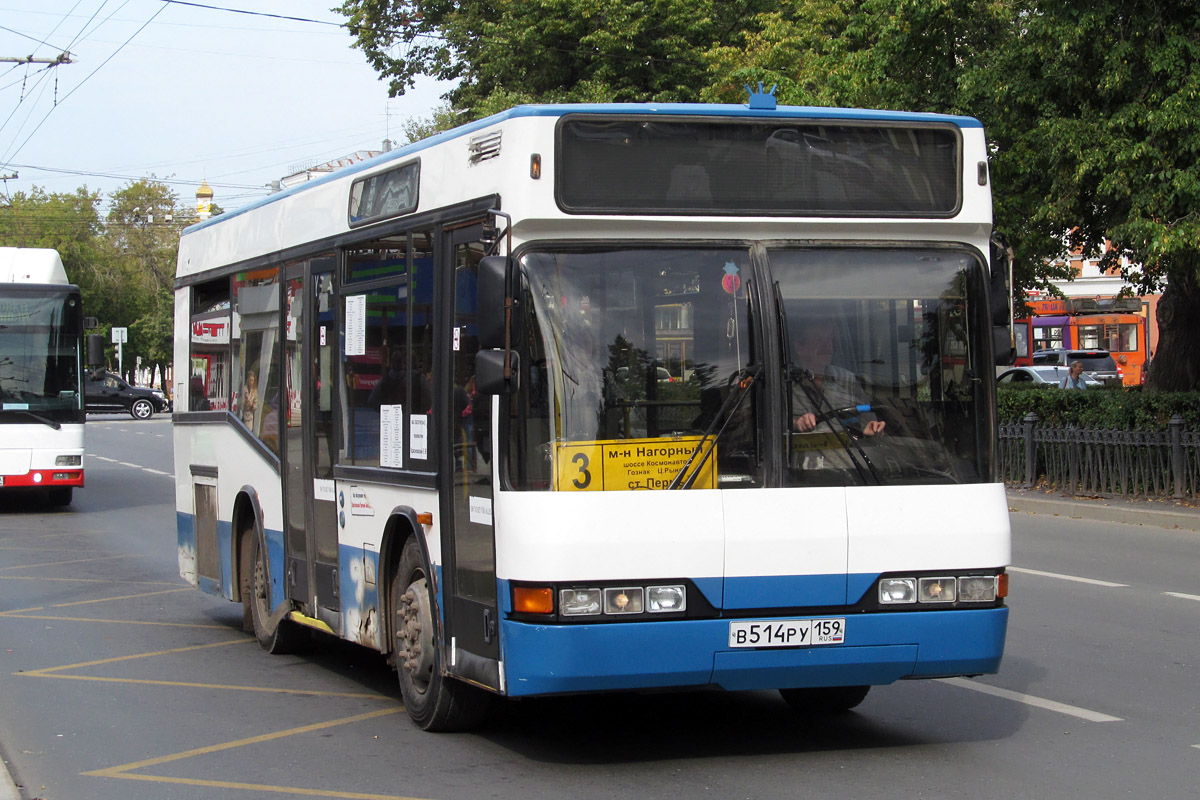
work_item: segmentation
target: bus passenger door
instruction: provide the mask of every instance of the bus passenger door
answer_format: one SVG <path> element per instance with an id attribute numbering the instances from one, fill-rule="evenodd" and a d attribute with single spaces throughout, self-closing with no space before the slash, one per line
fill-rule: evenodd
<path id="1" fill-rule="evenodd" d="M 483 254 L 481 227 L 475 225 L 446 233 L 444 253 L 451 260 L 444 272 L 453 304 L 448 339 L 449 359 L 444 359 L 438 397 L 445 424 L 441 426 L 444 447 L 441 492 L 443 518 L 448 520 L 449 541 L 442 541 L 446 562 L 443 574 L 446 608 L 448 652 L 453 654 L 450 671 L 480 684 L 499 689 L 499 634 L 494 527 L 492 513 L 493 489 L 490 401 L 475 392 L 475 358 L 478 348 L 476 285 L 479 261 Z"/>
<path id="2" fill-rule="evenodd" d="M 336 502 L 333 488 L 332 351 L 337 332 L 334 316 L 332 257 L 328 256 L 290 266 L 286 275 L 286 436 L 284 470 L 288 595 L 310 617 L 321 619 L 335 631 L 339 630 L 340 602 Z"/>

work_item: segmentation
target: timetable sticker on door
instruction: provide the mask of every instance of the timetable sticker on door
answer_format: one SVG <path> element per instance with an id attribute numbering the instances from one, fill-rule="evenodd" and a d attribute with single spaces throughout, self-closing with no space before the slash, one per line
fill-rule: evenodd
<path id="1" fill-rule="evenodd" d="M 556 489 L 560 491 L 605 491 L 666 489 L 687 464 L 702 437 L 628 439 L 558 444 L 555 451 Z M 693 488 L 716 488 L 716 452 L 714 448 L 693 484 Z M 691 465 L 695 468 L 704 452 Z"/>

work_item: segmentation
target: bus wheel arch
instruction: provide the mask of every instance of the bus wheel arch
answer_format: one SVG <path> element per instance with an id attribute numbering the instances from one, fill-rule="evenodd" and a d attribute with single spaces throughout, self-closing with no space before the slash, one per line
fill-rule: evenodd
<path id="1" fill-rule="evenodd" d="M 295 652 L 303 647 L 306 632 L 279 612 L 286 610 L 286 600 L 281 609 L 272 609 L 270 593 L 270 565 L 258 505 L 251 492 L 240 494 L 233 521 L 236 538 L 238 589 L 243 606 L 243 628 L 254 635 L 263 649 L 272 654 L 283 654 Z"/>
<path id="2" fill-rule="evenodd" d="M 261 514 L 255 493 L 245 486 L 235 499 L 231 521 L 233 538 L 230 556 L 233 575 L 237 576 L 237 580 L 233 582 L 231 600 L 243 602 L 243 630 L 249 633 L 253 631 L 249 600 L 250 596 L 249 573 L 247 567 L 251 557 L 249 537 L 259 536 Z"/>

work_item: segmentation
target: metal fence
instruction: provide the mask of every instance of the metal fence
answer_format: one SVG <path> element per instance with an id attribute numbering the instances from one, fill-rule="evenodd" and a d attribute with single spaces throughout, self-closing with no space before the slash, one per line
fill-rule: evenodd
<path id="1" fill-rule="evenodd" d="M 1006 482 L 1016 486 L 1049 488 L 1069 494 L 1134 496 L 1183 499 L 1196 497 L 1200 484 L 1200 431 L 1184 430 L 1183 420 L 1177 416 L 1171 420 L 1166 431 L 1133 431 L 1040 426 L 1038 417 L 1031 413 L 1021 423 L 1000 425 L 999 451 L 1001 474 Z"/>

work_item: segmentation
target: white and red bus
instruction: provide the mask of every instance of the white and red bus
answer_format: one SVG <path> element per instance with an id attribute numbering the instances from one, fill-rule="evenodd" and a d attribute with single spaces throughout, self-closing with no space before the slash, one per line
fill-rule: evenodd
<path id="1" fill-rule="evenodd" d="M 74 488 L 84 486 L 83 316 L 79 287 L 69 284 L 59 253 L 50 249 L 0 247 L 0 492 L 33 491 L 44 492 L 53 506 L 70 504 Z"/>

